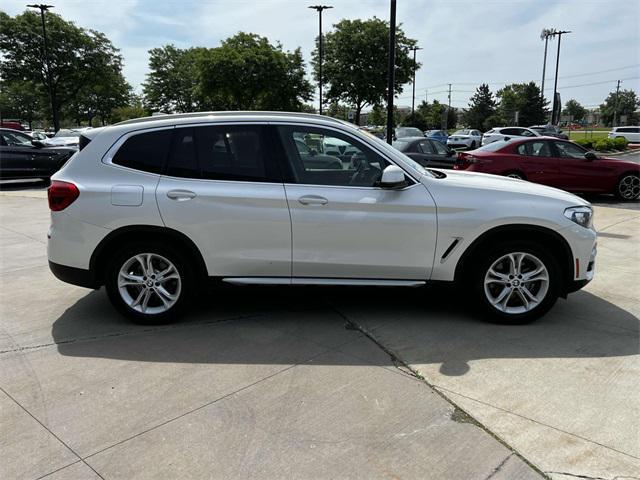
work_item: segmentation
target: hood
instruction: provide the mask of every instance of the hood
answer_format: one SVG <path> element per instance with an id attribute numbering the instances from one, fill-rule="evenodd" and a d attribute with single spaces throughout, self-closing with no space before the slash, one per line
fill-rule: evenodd
<path id="1" fill-rule="evenodd" d="M 590 205 L 590 203 L 579 197 L 570 193 L 559 189 L 525 181 L 496 175 L 474 172 L 451 170 L 446 170 L 447 178 L 439 181 L 448 182 L 455 186 L 490 191 L 494 191 L 508 193 L 517 193 L 557 200 L 572 206 Z"/>
<path id="2" fill-rule="evenodd" d="M 622 168 L 628 168 L 632 170 L 640 170 L 640 164 L 623 158 L 601 157 L 594 161 L 600 164 L 608 165 L 613 167 Z"/>
<path id="3" fill-rule="evenodd" d="M 79 137 L 54 137 L 43 141 L 44 144 L 50 146 L 77 146 L 79 143 Z"/>

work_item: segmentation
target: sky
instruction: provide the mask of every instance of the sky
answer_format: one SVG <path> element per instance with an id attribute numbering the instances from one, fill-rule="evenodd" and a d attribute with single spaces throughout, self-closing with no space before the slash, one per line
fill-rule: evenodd
<path id="1" fill-rule="evenodd" d="M 397 0 L 397 20 L 407 36 L 418 41 L 417 59 L 422 65 L 416 76 L 416 104 L 425 99 L 447 102 L 448 84 L 452 84 L 452 107 L 465 107 L 479 83 L 488 83 L 494 92 L 506 83 L 530 81 L 541 82 L 544 46 L 539 34 L 545 27 L 572 31 L 562 38 L 558 86 L 564 104 L 573 97 L 589 108 L 598 106 L 610 92 L 615 90 L 617 80 L 622 80 L 620 88 L 640 91 L 640 0 L 415 0 Z M 55 12 L 83 27 L 97 30 L 106 34 L 124 56 L 124 75 L 139 93 L 148 69 L 148 49 L 168 44 L 183 48 L 194 46 L 214 47 L 239 31 L 251 32 L 267 37 L 272 43 L 280 42 L 287 51 L 301 46 L 308 67 L 318 27 L 317 13 L 307 8 L 320 0 L 49 0 Z M 335 7 L 322 13 L 325 32 L 341 19 L 389 18 L 389 0 L 327 0 L 322 3 Z M 545 88 L 546 98 L 552 98 L 557 40 L 550 40 Z M 24 10 L 27 1 L 3 0 L 0 9 L 13 16 Z M 396 105 L 411 105 L 411 85 L 407 83 L 396 101 Z"/>

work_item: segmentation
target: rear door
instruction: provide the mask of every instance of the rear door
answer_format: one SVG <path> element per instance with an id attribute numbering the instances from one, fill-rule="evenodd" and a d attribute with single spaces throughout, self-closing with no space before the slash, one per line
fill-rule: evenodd
<path id="1" fill-rule="evenodd" d="M 516 146 L 515 149 L 519 166 L 526 176 L 527 180 L 533 182 L 561 188 L 562 180 L 559 175 L 558 160 L 554 155 L 551 142 L 547 140 L 536 140 L 534 141 L 527 141 Z"/>
<path id="2" fill-rule="evenodd" d="M 279 170 L 270 153 L 264 125 L 257 124 L 217 125 L 179 127 L 175 129 L 169 160 L 156 190 L 156 195 L 162 218 L 166 226 L 178 230 L 191 238 L 203 254 L 210 276 L 229 277 L 282 277 L 289 279 L 291 275 L 291 223 L 284 189 Z"/>

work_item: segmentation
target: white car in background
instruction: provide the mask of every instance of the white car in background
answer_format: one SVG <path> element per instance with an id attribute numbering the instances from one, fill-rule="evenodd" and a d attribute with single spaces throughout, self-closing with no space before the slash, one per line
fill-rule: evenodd
<path id="1" fill-rule="evenodd" d="M 447 145 L 451 148 L 456 148 L 465 147 L 468 149 L 474 149 L 481 146 L 483 134 L 479 130 L 471 129 L 464 129 L 455 131 L 447 140 Z"/>
<path id="2" fill-rule="evenodd" d="M 608 134 L 608 138 L 612 139 L 617 138 L 624 138 L 630 143 L 640 143 L 640 126 L 627 126 L 625 127 L 614 127 Z"/>
<path id="3" fill-rule="evenodd" d="M 484 133 L 482 145 L 486 145 L 499 140 L 507 140 L 516 137 L 531 137 L 542 136 L 535 130 L 530 128 L 520 127 L 496 127 Z"/>
<path id="4" fill-rule="evenodd" d="M 169 322 L 199 294 L 210 278 L 236 284 L 367 286 L 418 286 L 433 282 L 458 282 L 460 301 L 474 301 L 490 316 L 508 323 L 521 323 L 542 316 L 558 299 L 587 285 L 595 273 L 596 233 L 592 224 L 592 209 L 587 201 L 561 190 L 496 175 L 426 169 L 385 142 L 348 123 L 328 117 L 288 112 L 208 112 L 136 119 L 83 133 L 80 149 L 52 179 L 48 194 L 52 222 L 47 241 L 50 270 L 61 280 L 94 289 L 103 285 L 117 310 L 141 323 Z M 359 162 L 307 165 L 299 149 L 303 140 L 358 151 Z"/>
<path id="5" fill-rule="evenodd" d="M 48 146 L 66 146 L 77 147 L 79 144 L 79 139 L 82 134 L 86 131 L 91 129 L 91 127 L 84 127 L 86 128 L 68 129 L 60 129 L 53 137 L 46 140 L 45 139 L 43 143 Z"/>

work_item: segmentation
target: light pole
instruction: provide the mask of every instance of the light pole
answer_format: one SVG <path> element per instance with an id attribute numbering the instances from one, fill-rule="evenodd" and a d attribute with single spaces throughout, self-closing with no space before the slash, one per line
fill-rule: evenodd
<path id="1" fill-rule="evenodd" d="M 411 112 L 413 117 L 414 112 L 415 108 L 415 95 L 416 73 L 417 69 L 416 56 L 416 51 L 418 50 L 422 50 L 422 48 L 417 46 L 414 46 L 410 49 L 413 50 L 413 60 L 414 64 L 413 75 L 413 81 L 412 102 L 412 107 Z"/>
<path id="2" fill-rule="evenodd" d="M 323 80 L 322 75 L 323 53 L 322 21 L 322 14 L 323 10 L 333 8 L 332 6 L 320 5 L 308 6 L 308 8 L 313 9 L 317 11 L 319 15 L 319 114 L 322 115 L 323 113 L 323 105 L 322 92 Z"/>
<path id="3" fill-rule="evenodd" d="M 554 86 L 554 94 L 552 116 L 552 123 L 556 126 L 559 122 L 559 109 L 562 107 L 556 103 L 558 103 L 557 92 L 557 86 L 559 66 L 560 49 L 561 43 L 561 38 L 563 34 L 571 33 L 571 31 L 554 31 L 550 36 L 558 36 L 557 58 L 556 63 L 556 68 Z"/>
<path id="4" fill-rule="evenodd" d="M 391 0 L 390 5 L 389 45 L 388 70 L 387 114 L 387 129 L 386 140 L 388 144 L 392 144 L 393 140 L 393 111 L 394 95 L 395 73 L 395 41 L 396 19 L 396 0 Z"/>
<path id="5" fill-rule="evenodd" d="M 52 118 L 55 132 L 59 129 L 59 123 L 58 114 L 54 104 L 54 100 L 50 70 L 46 30 L 45 16 L 45 12 L 54 7 L 53 5 L 41 4 L 30 4 L 26 7 L 38 9 L 40 10 L 43 35 L 43 59 L 45 67 L 45 71 L 52 112 Z"/>
<path id="6" fill-rule="evenodd" d="M 540 38 L 545 41 L 544 57 L 543 64 L 542 78 L 541 87 L 541 101 L 544 109 L 544 90 L 546 71 L 546 64 L 548 43 L 549 37 L 556 31 L 553 29 L 548 29 L 544 28 L 541 33 Z"/>

